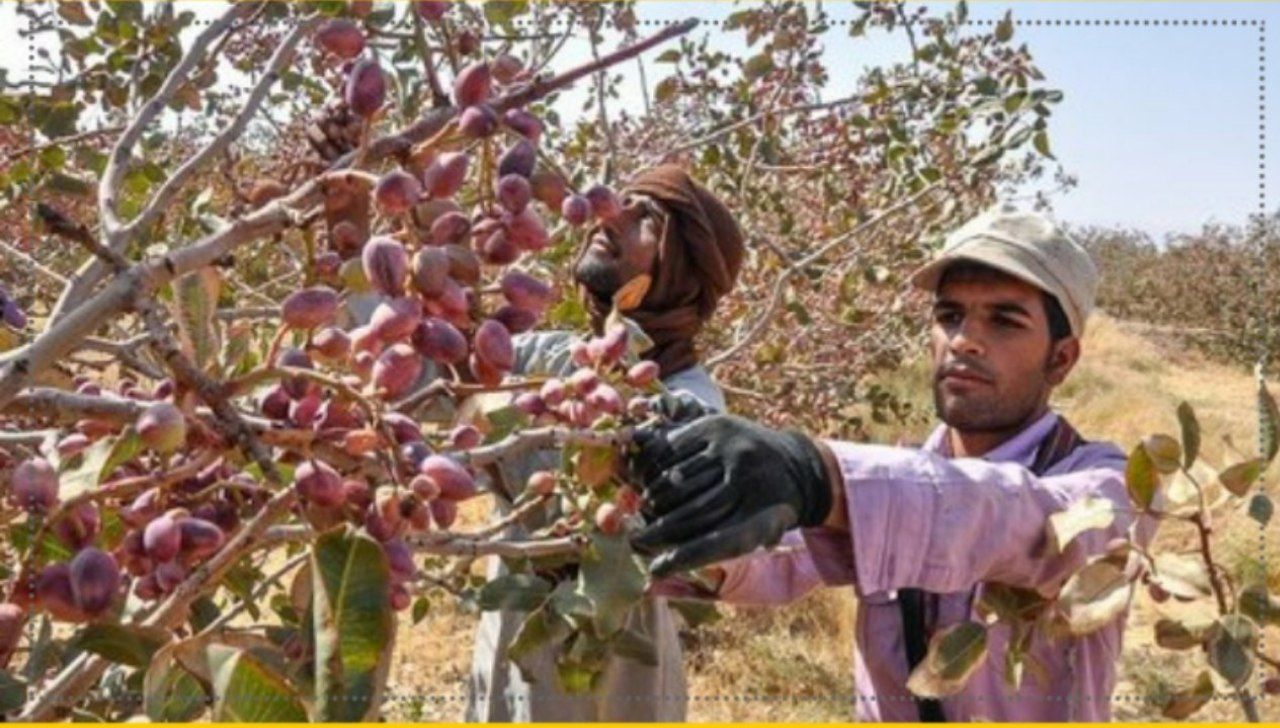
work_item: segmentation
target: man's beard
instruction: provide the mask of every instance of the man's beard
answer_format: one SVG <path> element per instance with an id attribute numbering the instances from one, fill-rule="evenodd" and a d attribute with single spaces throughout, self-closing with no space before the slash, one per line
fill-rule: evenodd
<path id="1" fill-rule="evenodd" d="M 1012 399 L 1008 396 L 998 393 L 987 396 L 970 397 L 957 401 L 953 398 L 949 407 L 944 397 L 942 381 L 935 381 L 933 391 L 936 415 L 948 426 L 962 433 L 992 433 L 1007 432 L 1026 424 L 1039 405 L 1039 398 L 1035 390 L 1029 390 L 1028 396 L 1022 399 Z"/>
<path id="2" fill-rule="evenodd" d="M 623 283 L 617 265 L 601 260 L 589 253 L 580 258 L 574 270 L 574 279 L 594 296 L 603 301 L 611 301 L 614 295 L 621 287 Z"/>

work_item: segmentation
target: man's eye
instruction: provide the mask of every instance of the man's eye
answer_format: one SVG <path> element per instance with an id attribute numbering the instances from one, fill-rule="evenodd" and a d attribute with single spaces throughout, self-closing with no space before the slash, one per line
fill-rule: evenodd
<path id="1" fill-rule="evenodd" d="M 1002 328 L 1006 328 L 1015 329 L 1024 328 L 1022 322 L 1012 318 L 1001 316 L 1003 317 L 996 317 L 995 323 Z"/>
<path id="2" fill-rule="evenodd" d="M 943 311 L 935 313 L 935 320 L 941 324 L 951 324 L 958 323 L 960 319 L 960 315 L 956 312 L 950 311 Z"/>

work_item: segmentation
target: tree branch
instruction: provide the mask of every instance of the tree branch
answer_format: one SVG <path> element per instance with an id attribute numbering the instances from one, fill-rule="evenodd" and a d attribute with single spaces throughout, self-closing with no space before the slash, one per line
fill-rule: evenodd
<path id="1" fill-rule="evenodd" d="M 250 240 L 277 232 L 298 218 L 293 210 L 319 191 L 321 182 L 336 176 L 357 158 L 354 150 L 334 161 L 331 172 L 270 203 L 193 244 L 157 259 L 142 262 L 121 274 L 91 299 L 67 312 L 33 342 L 0 357 L 0 408 L 5 405 L 38 374 L 72 351 L 79 341 L 90 334 L 102 323 L 132 305 L 140 297 L 150 296 L 179 275 L 208 265 Z M 564 87 L 602 68 L 631 58 L 652 47 L 694 29 L 699 20 L 689 19 L 660 31 L 649 38 L 547 80 L 536 80 L 496 100 L 493 105 L 497 112 L 524 105 Z M 422 118 L 399 133 L 379 138 L 366 151 L 365 160 L 377 161 L 427 139 L 448 124 L 459 112 L 455 106 L 429 110 Z M 129 129 L 116 148 L 130 148 L 137 138 Z M 154 100 L 143 107 L 144 115 L 152 107 Z M 117 158 L 113 152 L 107 167 Z"/>
<path id="2" fill-rule="evenodd" d="M 266 71 L 251 91 L 240 111 L 228 126 L 170 176 L 138 215 L 125 225 L 115 220 L 116 230 L 104 226 L 108 233 L 108 249 L 118 255 L 128 242 L 153 223 L 160 214 L 167 210 L 173 199 L 197 172 L 241 135 L 248 122 L 256 113 L 305 33 L 319 21 L 317 17 L 299 24 L 283 39 L 268 63 Z M 76 274 L 73 283 L 60 298 L 49 318 L 51 322 L 56 322 L 67 312 L 80 304 L 88 294 L 108 273 L 101 264 L 91 261 Z M 166 98 L 164 88 L 148 103 L 149 107 Z M 108 196 L 119 187 L 118 179 L 107 192 Z M 125 142 L 129 135 L 127 130 L 120 143 Z M 104 185 L 110 177 L 104 176 Z M 109 162 L 108 173 L 112 170 Z"/>
<path id="3" fill-rule="evenodd" d="M 155 95 L 145 104 L 117 141 L 108 159 L 99 188 L 99 207 L 101 224 L 106 234 L 109 247 L 119 250 L 117 242 L 125 237 L 121 235 L 123 225 L 115 210 L 115 193 L 120 187 L 127 168 L 131 151 L 147 128 L 190 75 L 191 71 L 201 62 L 210 43 L 225 32 L 245 10 L 245 5 L 233 5 L 193 40 L 192 44 L 179 62 L 171 71 Z"/>
<path id="4" fill-rule="evenodd" d="M 48 277 L 63 286 L 67 285 L 69 282 L 67 278 L 43 265 L 32 257 L 3 241 L 0 241 L 0 249 L 9 255 L 21 261 L 36 271 Z"/>
<path id="5" fill-rule="evenodd" d="M 589 546 L 589 540 L 581 535 L 558 538 L 514 542 L 508 541 L 481 541 L 439 533 L 429 533 L 407 537 L 406 542 L 417 552 L 443 556 L 468 557 L 474 558 L 483 556 L 518 557 L 530 558 L 581 553 Z"/>
<path id="6" fill-rule="evenodd" d="M 80 342 L 113 316 L 130 309 L 139 298 L 151 297 L 172 280 L 191 271 L 210 265 L 244 243 L 282 230 L 295 219 L 291 208 L 316 194 L 325 176 L 305 184 L 293 193 L 272 202 L 191 245 L 163 256 L 138 263 L 116 277 L 90 300 L 70 311 L 28 345 L 0 355 L 0 407 L 4 406 L 39 374 L 73 351 Z"/>
<path id="7" fill-rule="evenodd" d="M 763 331 L 779 306 L 787 285 L 792 276 L 798 273 L 815 261 L 820 259 L 832 249 L 860 236 L 879 226 L 898 213 L 913 206 L 930 193 L 940 188 L 939 184 L 935 182 L 908 197 L 901 200 L 853 229 L 826 242 L 809 255 L 788 264 L 779 275 L 772 290 L 770 299 L 763 312 L 745 335 L 730 347 L 707 360 L 706 366 L 710 368 L 730 359 L 742 350 Z"/>

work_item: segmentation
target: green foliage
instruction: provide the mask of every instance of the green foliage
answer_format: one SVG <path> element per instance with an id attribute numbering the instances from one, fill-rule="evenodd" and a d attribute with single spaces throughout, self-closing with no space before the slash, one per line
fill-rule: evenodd
<path id="1" fill-rule="evenodd" d="M 1046 599 L 1036 593 L 998 584 L 985 584 L 977 604 L 978 613 L 989 623 L 1002 623 L 1010 628 L 1010 640 L 1004 656 L 1006 684 L 1019 686 L 1024 667 L 1038 668 L 1025 652 L 1032 632 L 1045 632 L 1050 639 L 1087 635 L 1115 622 L 1130 607 L 1140 578 L 1157 603 L 1170 599 L 1195 605 L 1195 611 L 1178 612 L 1179 616 L 1162 615 L 1154 624 L 1154 643 L 1161 649 L 1186 653 L 1189 660 L 1203 653 L 1206 667 L 1191 685 L 1175 689 L 1162 681 L 1156 699 L 1165 718 L 1185 719 L 1203 708 L 1216 695 L 1211 670 L 1239 692 L 1240 701 L 1248 703 L 1244 692 L 1257 666 L 1260 625 L 1280 625 L 1280 599 L 1269 592 L 1264 575 L 1242 576 L 1243 587 L 1227 586 L 1237 583 L 1213 554 L 1224 526 L 1213 523 L 1229 514 L 1222 506 L 1240 503 L 1253 492 L 1245 512 L 1263 526 L 1271 516 L 1271 500 L 1256 487 L 1268 464 L 1264 458 L 1249 459 L 1218 472 L 1216 484 L 1199 480 L 1207 468 L 1199 462 L 1201 431 L 1193 408 L 1184 401 L 1176 408 L 1182 442 L 1158 433 L 1145 438 L 1131 450 L 1126 469 L 1127 506 L 1097 497 L 1084 498 L 1050 517 L 1045 527 L 1048 547 L 1059 554 L 1084 533 L 1141 517 L 1165 522 L 1165 527 L 1194 528 L 1198 549 L 1191 552 L 1153 551 L 1151 544 L 1135 539 L 1136 529 L 1131 525 L 1126 538 L 1110 541 L 1105 552 L 1092 555 L 1066 581 L 1055 598 Z M 1162 477 L 1170 475 L 1187 493 L 1162 494 Z M 1269 420 L 1265 398 L 1260 400 L 1260 429 L 1266 430 Z M 931 654 L 943 648 L 940 636 L 931 642 Z M 1212 485 L 1220 487 L 1218 500 L 1210 500 Z M 923 681 L 921 668 L 911 678 Z"/>
<path id="2" fill-rule="evenodd" d="M 365 719 L 378 709 L 390 658 L 390 647 L 394 633 L 394 623 L 388 602 L 389 572 L 385 555 L 377 542 L 365 535 L 344 526 L 325 533 L 314 544 L 311 564 L 313 577 L 312 589 L 316 659 L 316 713 L 321 720 L 359 721 Z"/>
<path id="3" fill-rule="evenodd" d="M 68 646 L 72 649 L 93 653 L 114 662 L 135 667 L 144 667 L 148 665 L 153 655 L 169 638 L 164 630 L 103 623 L 90 625 L 79 631 Z"/>
<path id="4" fill-rule="evenodd" d="M 220 722 L 305 722 L 308 716 L 301 698 L 288 684 L 285 678 L 250 651 L 215 644 L 208 647 L 208 660 L 213 693 L 212 720 Z"/>
<path id="5" fill-rule="evenodd" d="M 912 672 L 907 682 L 907 689 L 917 696 L 924 698 L 941 698 L 959 691 L 974 672 L 981 667 L 988 655 L 987 629 L 981 624 L 969 621 L 952 625 L 940 631 L 930 643 L 928 651 L 923 661 Z"/>

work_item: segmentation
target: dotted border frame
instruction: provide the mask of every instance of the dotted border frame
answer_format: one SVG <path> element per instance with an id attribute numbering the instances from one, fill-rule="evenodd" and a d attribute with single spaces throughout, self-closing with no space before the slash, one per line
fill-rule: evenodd
<path id="1" fill-rule="evenodd" d="M 1255 27 L 1258 31 L 1258 209 L 1252 217 L 1258 235 L 1264 231 L 1267 212 L 1266 189 L 1267 182 L 1266 143 L 1267 104 L 1266 91 L 1266 19 L 1211 18 L 1193 19 L 1140 18 L 1136 19 L 1013 19 L 1014 27 Z M 615 696 L 623 699 L 644 700 L 665 699 L 686 701 L 690 703 L 741 703 L 754 702 L 773 703 L 842 702 L 852 704 L 912 700 L 906 697 L 839 693 L 831 695 L 789 695 L 785 696 L 692 694 L 655 696 L 651 695 Z M 382 697 L 382 702 L 411 704 L 467 702 L 468 692 L 450 694 L 406 693 L 388 690 Z M 1154 696 L 1112 694 L 1107 702 L 1126 703 L 1156 703 Z M 1098 701 L 1088 697 L 1077 699 L 1070 696 L 1039 696 L 1042 701 L 1090 704 Z M 1259 525 L 1259 542 L 1262 566 L 1268 565 L 1265 526 Z M 651 28 L 670 26 L 672 21 L 636 19 L 636 26 Z M 1255 670 L 1258 687 L 1255 703 L 1274 701 L 1275 697 L 1261 694 L 1262 670 Z M 971 19 L 965 21 L 966 26 L 982 27 L 996 25 L 997 19 Z M 124 693 L 122 702 L 140 704 L 143 696 L 139 693 Z M 28 67 L 26 83 L 29 95 L 35 95 L 35 78 Z M 851 25 L 854 21 L 849 19 L 829 19 L 829 26 L 836 27 Z M 719 27 L 726 22 L 721 19 L 702 20 L 700 26 Z M 1230 694 L 1215 694 L 1211 700 L 1235 701 L 1237 696 Z M 29 575 L 28 591 L 33 601 L 35 596 L 35 575 Z M 36 62 L 35 45 L 29 45 L 28 61 L 31 66 Z M 107 695 L 91 689 L 83 699 L 103 698 Z M 234 97 L 248 92 L 246 87 L 233 87 L 229 90 Z M 952 697 L 949 701 L 983 702 L 976 698 Z M 29 43 L 35 29 L 29 18 L 26 35 Z M 34 620 L 28 620 L 28 640 L 34 637 Z M 33 125 L 28 140 L 32 146 L 38 143 Z M 554 696 L 538 697 L 538 702 L 555 702 L 558 698 Z M 518 19 L 512 24 L 518 28 L 527 25 L 527 21 Z M 208 25 L 212 20 L 196 20 L 193 26 Z M 1264 646 L 1265 630 L 1259 634 L 1259 649 Z M 55 13 L 54 26 L 61 26 L 64 21 Z M 407 27 L 402 21 L 391 27 Z"/>

